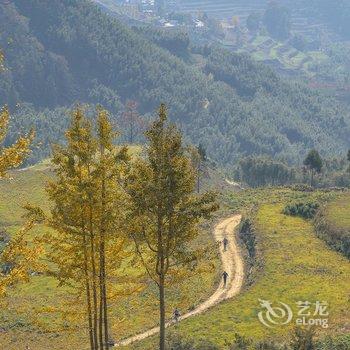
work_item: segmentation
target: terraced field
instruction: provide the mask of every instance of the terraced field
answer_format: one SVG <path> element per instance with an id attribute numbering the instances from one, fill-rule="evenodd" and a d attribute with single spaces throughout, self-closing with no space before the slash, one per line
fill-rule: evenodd
<path id="1" fill-rule="evenodd" d="M 249 0 L 245 1 L 239 0 L 234 1 L 230 0 L 220 0 L 216 1 L 208 0 L 178 0 L 178 7 L 181 12 L 186 12 L 193 13 L 204 12 L 210 15 L 221 19 L 232 18 L 232 16 L 238 16 L 242 19 L 244 19 L 253 11 L 258 11 L 262 10 L 266 7 L 267 1 L 263 0 L 259 1 L 255 0 Z"/>
<path id="2" fill-rule="evenodd" d="M 209 0 L 180 0 L 178 3 L 178 9 L 182 12 L 187 12 L 195 15 L 199 13 L 205 13 L 222 21 L 223 27 L 227 29 L 225 39 L 221 41 L 221 44 L 234 50 L 252 55 L 256 60 L 261 61 L 271 66 L 280 73 L 294 76 L 295 75 L 304 74 L 307 78 L 312 78 L 316 74 L 312 70 L 313 66 L 326 61 L 329 57 L 321 51 L 308 51 L 304 52 L 296 50 L 287 42 L 282 42 L 276 41 L 267 36 L 262 35 L 252 36 L 250 32 L 247 37 L 248 41 L 244 40 L 237 43 L 231 38 L 236 36 L 230 32 L 231 21 L 233 17 L 237 17 L 243 29 L 248 16 L 256 11 L 263 14 L 268 4 L 268 0 L 250 0 L 246 1 L 238 0 L 233 1 L 227 0 L 221 0 L 217 1 Z M 322 32 L 329 32 L 325 23 L 315 18 L 309 18 L 303 11 L 303 7 L 287 0 L 280 1 L 287 5 L 292 11 L 292 26 L 291 30 L 293 34 L 298 34 L 308 38 L 314 39 Z"/>

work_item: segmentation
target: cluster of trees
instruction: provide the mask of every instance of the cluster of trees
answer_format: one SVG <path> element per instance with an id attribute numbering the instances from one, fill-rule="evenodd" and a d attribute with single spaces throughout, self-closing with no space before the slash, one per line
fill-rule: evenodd
<path id="1" fill-rule="evenodd" d="M 90 346 L 92 350 L 107 349 L 112 342 L 109 332 L 109 302 L 118 292 L 119 267 L 131 261 L 140 264 L 159 290 L 160 334 L 160 349 L 165 350 L 165 336 L 166 286 L 175 280 L 179 270 L 193 269 L 199 260 L 206 257 L 208 252 L 205 247 L 193 248 L 191 243 L 199 233 L 198 224 L 202 218 L 208 219 L 217 208 L 214 193 L 195 194 L 196 174 L 192 161 L 192 154 L 182 145 L 182 135 L 176 127 L 168 124 L 166 106 L 161 104 L 157 118 L 145 133 L 147 144 L 144 157 L 130 160 L 126 147 L 117 146 L 115 142 L 116 135 L 106 111 L 99 107 L 93 122 L 85 116 L 81 107 L 73 112 L 71 124 L 66 132 L 66 146 L 54 146 L 53 161 L 55 176 L 46 189 L 52 205 L 51 214 L 46 217 L 42 209 L 28 206 L 29 215 L 34 221 L 48 224 L 54 231 L 45 235 L 44 242 L 49 251 L 47 257 L 53 265 L 53 274 L 63 284 L 74 286 L 78 295 L 84 291 Z M 122 291 L 131 293 L 141 287 L 139 283 L 129 278 L 129 291 Z M 134 250 L 129 249 L 133 244 Z"/>
<path id="2" fill-rule="evenodd" d="M 350 150 L 344 158 L 322 159 L 318 151 L 313 149 L 308 152 L 304 160 L 302 167 L 291 166 L 282 161 L 275 160 L 265 157 L 256 157 L 252 156 L 240 159 L 235 172 L 235 180 L 243 182 L 252 187 L 284 185 L 299 183 L 306 183 L 311 186 L 326 187 L 350 187 Z"/>
<path id="3" fill-rule="evenodd" d="M 226 126 L 227 130 L 232 130 L 236 142 L 232 146 L 231 153 L 246 154 L 266 154 L 283 157 L 291 163 L 300 158 L 306 148 L 317 148 L 324 154 L 337 154 L 340 148 L 334 147 L 330 153 L 317 139 L 316 134 L 312 135 L 317 129 L 323 134 L 326 129 L 333 134 L 334 126 L 341 132 L 334 136 L 327 135 L 323 141 L 330 146 L 340 134 L 344 141 L 342 149 L 349 147 L 347 137 L 349 130 L 347 124 L 347 117 L 334 112 L 341 106 L 334 100 L 327 100 L 329 104 L 323 104 L 321 94 L 309 90 L 299 83 L 288 83 L 275 74 L 271 69 L 253 62 L 248 58 L 216 47 L 207 50 L 207 60 L 205 71 L 219 81 L 223 81 L 235 90 L 240 97 L 239 100 L 232 101 L 222 110 L 221 115 L 229 113 L 228 109 L 234 102 L 238 118 L 230 117 L 224 125 L 224 120 L 218 120 L 218 126 Z M 309 133 L 311 131 L 309 123 L 317 119 L 317 125 L 313 124 L 313 132 Z M 211 139 L 208 139 L 208 152 Z M 342 124 L 344 129 L 340 130 Z"/>
<path id="4" fill-rule="evenodd" d="M 141 35 L 144 35 L 148 39 L 155 43 L 156 45 L 161 47 L 167 50 L 173 54 L 182 58 L 187 58 L 189 54 L 190 39 L 188 33 L 182 30 L 172 30 L 170 31 L 165 29 L 159 28 L 156 29 L 152 27 L 135 27 L 134 30 Z"/>
<path id="5" fill-rule="evenodd" d="M 111 112 L 113 121 L 118 121 L 121 114 L 126 111 L 126 100 L 137 101 L 140 115 L 149 115 L 162 100 L 171 105 L 171 114 L 190 141 L 205 143 L 209 157 L 227 167 L 243 155 L 256 154 L 285 157 L 290 161 L 299 161 L 304 149 L 315 147 L 326 154 L 336 154 L 339 149 L 348 147 L 349 113 L 341 104 L 316 92 L 311 92 L 305 85 L 286 82 L 264 66 L 255 63 L 249 58 L 215 47 L 204 47 L 197 50 L 205 64 L 198 66 L 190 57 L 183 60 L 182 55 L 188 44 L 187 36 L 180 33 L 171 34 L 158 31 L 132 30 L 100 11 L 88 1 L 81 0 L 53 2 L 34 0 L 23 1 L 15 0 L 0 4 L 0 43 L 7 57 L 6 68 L 0 83 L 0 104 L 6 102 L 14 110 L 19 102 L 32 104 L 33 110 L 28 118 L 23 114 L 24 106 L 16 115 L 19 124 L 30 126 L 30 122 L 39 126 L 44 122 L 47 132 L 38 132 L 38 139 L 42 144 L 42 149 L 34 150 L 36 154 L 43 153 L 48 149 L 49 140 L 62 140 L 61 127 L 69 118 L 62 118 L 62 108 L 69 108 L 77 100 L 92 104 L 100 103 Z M 14 138 L 15 131 L 10 130 L 10 137 Z M 178 58 L 174 56 L 174 42 Z M 47 108 L 55 112 L 42 111 Z"/>
<path id="6" fill-rule="evenodd" d="M 248 158 L 244 158 L 239 162 L 238 171 L 236 175 L 237 180 L 243 181 L 252 187 L 256 187 L 272 185 L 284 185 L 289 184 L 294 182 L 296 178 L 296 174 L 294 169 L 289 167 L 281 162 L 266 158 L 246 157 Z"/>
<path id="7" fill-rule="evenodd" d="M 65 145 L 54 145 L 52 161 L 56 177 L 47 186 L 48 196 L 52 204 L 51 215 L 47 216 L 42 209 L 28 205 L 28 222 L 20 232 L 7 243 L 0 253 L 0 264 L 2 268 L 0 275 L 0 296 L 2 301 L 8 287 L 24 280 L 28 280 L 29 272 L 39 268 L 40 245 L 31 246 L 28 242 L 27 233 L 37 223 L 46 224 L 54 230 L 41 239 L 48 251 L 45 255 L 50 263 L 52 275 L 62 284 L 66 284 L 75 289 L 78 296 L 85 295 L 85 309 L 91 350 L 108 349 L 113 342 L 109 333 L 109 300 L 118 294 L 119 267 L 129 261 L 138 261 L 159 290 L 160 332 L 159 349 L 165 350 L 165 335 L 166 287 L 179 269 L 194 268 L 199 260 L 208 254 L 204 247 L 192 249 L 191 243 L 199 233 L 198 224 L 202 218 L 209 218 L 217 208 L 214 193 L 194 194 L 194 188 L 199 186 L 199 174 L 204 154 L 202 149 L 189 151 L 182 145 L 182 133 L 173 125 L 168 125 L 166 105 L 161 105 L 157 120 L 150 126 L 145 134 L 148 144 L 145 158 L 131 161 L 125 148 L 116 145 L 116 133 L 106 110 L 98 107 L 95 116 L 88 118 L 79 107 L 73 112 L 71 122 L 65 134 Z M 0 179 L 4 177 L 9 169 L 19 166 L 29 154 L 34 135 L 32 131 L 28 135 L 19 137 L 12 146 L 0 147 Z M 129 101 L 122 117 L 130 142 L 133 142 L 139 120 L 136 103 Z M 9 115 L 8 109 L 4 108 L 0 115 L 0 144 L 4 141 L 8 131 Z M 129 291 L 122 291 L 131 293 L 140 288 L 139 283 L 129 280 Z M 55 127 L 61 128 L 66 124 L 65 120 Z M 134 252 L 129 248 L 134 242 Z"/>
<path id="8" fill-rule="evenodd" d="M 250 14 L 247 18 L 246 25 L 249 30 L 253 32 L 257 32 L 259 30 L 264 26 L 271 37 L 272 37 L 278 40 L 286 40 L 290 36 L 291 26 L 291 11 L 280 3 L 276 1 L 270 1 L 264 13 L 254 12 Z"/>
<path id="9" fill-rule="evenodd" d="M 277 39 L 283 40 L 288 38 L 290 34 L 291 26 L 291 13 L 288 8 L 285 7 L 276 1 L 271 1 L 268 6 L 267 10 L 265 12 L 263 19 L 264 24 L 271 36 Z"/>

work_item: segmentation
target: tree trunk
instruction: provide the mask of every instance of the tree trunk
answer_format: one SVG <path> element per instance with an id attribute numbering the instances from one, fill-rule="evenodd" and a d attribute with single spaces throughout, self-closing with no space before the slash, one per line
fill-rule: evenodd
<path id="1" fill-rule="evenodd" d="M 164 276 L 161 276 L 159 282 L 159 300 L 160 302 L 159 306 L 160 318 L 160 331 L 159 346 L 159 350 L 165 350 L 165 321 L 166 323 L 165 316 L 165 293 L 164 280 Z"/>
<path id="2" fill-rule="evenodd" d="M 106 230 L 106 222 L 105 218 L 106 212 L 106 170 L 104 161 L 105 149 L 103 145 L 101 148 L 102 173 L 101 194 L 101 201 L 100 236 L 100 243 L 99 241 L 100 249 L 99 253 L 100 257 L 100 345 L 101 349 L 108 349 L 108 325 L 107 302 L 106 283 L 105 252 Z"/>
<path id="3" fill-rule="evenodd" d="M 100 349 L 102 350 L 105 348 L 104 345 L 104 341 L 105 337 L 104 332 L 104 302 L 103 295 L 104 297 L 103 286 L 103 253 L 104 255 L 103 246 L 103 241 L 104 239 L 103 234 L 103 230 L 100 229 L 100 233 L 99 252 L 99 292 L 100 296 L 99 301 L 99 341 Z"/>
<path id="4" fill-rule="evenodd" d="M 130 136 L 129 141 L 130 139 L 130 144 L 134 143 L 133 142 L 134 135 L 132 134 L 134 134 L 133 130 L 134 128 L 133 121 L 132 119 L 130 126 Z M 133 115 L 132 113 L 132 117 L 133 119 Z"/>
<path id="5" fill-rule="evenodd" d="M 86 297 L 88 316 L 89 331 L 90 347 L 91 350 L 95 350 L 95 346 L 94 331 L 92 319 L 92 313 L 91 296 L 90 283 L 89 279 L 87 249 L 87 244 L 85 234 L 84 237 L 83 241 L 84 247 L 84 265 L 85 281 Z"/>
<path id="6" fill-rule="evenodd" d="M 92 275 L 92 286 L 93 308 L 93 333 L 95 348 L 93 349 L 98 350 L 98 310 L 97 291 L 97 287 L 96 278 L 97 280 L 96 262 L 95 239 L 93 229 L 93 225 L 92 208 L 90 205 L 89 212 L 89 216 L 90 244 L 90 253 L 91 257 Z"/>
<path id="7" fill-rule="evenodd" d="M 200 193 L 200 180 L 201 166 L 199 162 L 199 165 L 197 169 L 197 193 Z"/>
<path id="8" fill-rule="evenodd" d="M 102 285 L 102 291 L 103 309 L 103 313 L 104 333 L 105 349 L 108 350 L 109 346 L 108 345 L 109 340 L 108 329 L 108 324 L 107 297 L 106 276 L 105 255 L 105 245 L 103 241 L 103 245 L 102 249 L 103 253 L 102 258 L 102 274 L 103 272 L 102 280 L 103 284 Z"/>
<path id="9" fill-rule="evenodd" d="M 100 350 L 103 350 L 104 348 L 104 341 L 103 322 L 103 300 L 102 281 L 102 276 L 101 265 L 100 267 L 100 277 L 99 282 L 100 286 L 100 291 L 99 310 L 99 342 Z M 101 264 L 101 258 L 100 260 L 100 266 Z M 100 252 L 101 254 L 101 250 L 100 248 Z"/>

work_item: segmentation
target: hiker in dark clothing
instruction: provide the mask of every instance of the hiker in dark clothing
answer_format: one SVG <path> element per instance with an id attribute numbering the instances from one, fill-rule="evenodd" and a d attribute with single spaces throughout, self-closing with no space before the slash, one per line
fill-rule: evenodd
<path id="1" fill-rule="evenodd" d="M 222 275 L 223 276 L 224 284 L 224 288 L 226 288 L 227 281 L 228 275 L 228 274 L 225 270 Z"/>
<path id="2" fill-rule="evenodd" d="M 175 322 L 178 323 L 179 321 L 179 319 L 181 315 L 179 310 L 177 309 L 179 308 L 176 308 L 173 313 Z"/>
<path id="3" fill-rule="evenodd" d="M 229 242 L 227 238 L 225 237 L 223 240 L 224 251 L 228 250 L 227 249 L 227 246 Z"/>

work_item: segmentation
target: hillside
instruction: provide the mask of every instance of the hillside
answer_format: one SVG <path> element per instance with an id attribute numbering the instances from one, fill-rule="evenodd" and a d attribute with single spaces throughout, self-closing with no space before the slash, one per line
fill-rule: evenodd
<path id="1" fill-rule="evenodd" d="M 308 148 L 317 147 L 324 154 L 338 154 L 349 146 L 349 111 L 338 103 L 316 92 L 312 92 L 303 85 L 296 85 L 280 78 L 270 70 L 252 61 L 247 57 L 226 52 L 220 53 L 213 49 L 192 54 L 190 60 L 184 60 L 159 47 L 140 33 L 130 29 L 116 20 L 106 15 L 89 2 L 83 0 L 59 1 L 30 0 L 25 2 L 17 0 L 0 4 L 0 45 L 5 53 L 7 70 L 2 76 L 0 84 L 0 105 L 7 103 L 14 109 L 18 103 L 22 106 L 29 103 L 26 114 L 21 107 L 14 119 L 14 128 L 39 124 L 38 140 L 42 142 L 41 154 L 47 154 L 49 140 L 62 141 L 62 129 L 67 122 L 63 110 L 77 101 L 93 104 L 100 103 L 117 116 L 128 98 L 138 101 L 141 114 L 151 114 L 162 100 L 170 106 L 170 115 L 181 127 L 190 141 L 204 144 L 210 157 L 226 166 L 230 166 L 239 156 L 247 154 L 266 154 L 283 157 L 290 161 L 298 161 L 304 156 Z M 219 70 L 215 67 L 216 59 L 223 60 L 223 67 Z M 45 111 L 37 116 L 36 110 L 46 108 L 54 112 Z"/>
<path id="2" fill-rule="evenodd" d="M 270 189 L 250 190 L 230 195 L 232 211 L 257 204 L 258 208 L 250 217 L 253 228 L 250 232 L 254 235 L 256 252 L 251 260 L 247 257 L 248 264 L 252 263 L 252 267 L 247 269 L 248 275 L 245 288 L 240 295 L 219 305 L 206 313 L 195 318 L 185 320 L 174 333 L 198 342 L 203 339 L 219 347 L 207 347 L 211 349 L 224 349 L 225 344 L 232 344 L 236 334 L 255 341 L 278 339 L 280 344 L 288 344 L 292 330 L 298 317 L 298 301 L 309 301 L 311 305 L 310 312 L 317 301 L 326 301 L 329 305 L 329 328 L 317 327 L 317 336 L 320 340 L 329 335 L 348 335 L 350 328 L 350 315 L 347 307 L 349 291 L 350 266 L 347 259 L 331 250 L 321 239 L 317 238 L 311 221 L 282 214 L 283 207 L 288 203 L 298 201 L 318 200 L 322 202 L 336 197 L 336 193 L 324 193 L 320 192 L 306 193 L 284 189 Z M 285 325 L 278 324 L 269 328 L 263 325 L 257 316 L 262 309 L 259 300 L 267 300 L 277 307 L 280 301 L 290 306 L 294 315 L 292 321 Z M 350 348 L 349 337 L 345 336 L 344 340 L 340 341 L 339 346 L 332 345 L 316 348 L 329 350 Z M 153 349 L 154 343 L 150 340 L 129 349 Z M 281 349 L 277 347 L 269 347 L 252 347 L 252 349 Z M 271 318 L 278 323 L 283 320 Z"/>
<path id="3" fill-rule="evenodd" d="M 33 275 L 30 283 L 22 285 L 12 291 L 7 299 L 8 307 L 0 310 L 1 325 L 0 330 L 0 349 L 16 350 L 23 348 L 27 345 L 36 350 L 59 349 L 67 349 L 82 350 L 88 347 L 84 320 L 83 300 L 77 300 L 69 286 L 60 287 L 57 280 L 47 273 Z M 111 330 L 118 340 L 154 326 L 158 322 L 157 288 L 140 272 L 142 267 L 131 267 L 127 264 L 120 268 L 120 274 L 119 287 L 122 291 L 118 297 L 111 298 Z M 13 172 L 11 178 L 0 182 L 0 245 L 1 250 L 1 233 L 5 232 L 10 235 L 17 231 L 23 223 L 23 205 L 28 202 L 42 206 L 45 210 L 49 209 L 47 196 L 45 190 L 45 185 L 53 176 L 49 164 L 45 162 L 26 170 Z M 214 256 L 212 260 L 199 263 L 195 273 L 187 273 L 185 278 L 167 289 L 169 304 L 167 311 L 167 318 L 171 317 L 172 310 L 177 306 L 183 310 L 191 310 L 196 305 L 205 300 L 213 291 L 219 278 L 218 273 L 219 260 Z M 203 227 L 201 235 L 195 243 L 199 245 L 205 244 L 212 241 L 210 223 L 206 223 Z M 130 276 L 139 277 L 145 287 L 130 294 Z M 37 234 L 44 235 L 48 229 L 42 226 L 35 228 Z M 131 152 L 138 151 L 132 147 Z"/>
<path id="4" fill-rule="evenodd" d="M 299 218 L 287 216 L 281 213 L 284 206 L 290 202 L 316 200 L 323 202 L 338 198 L 337 192 L 301 192 L 288 189 L 268 189 L 246 190 L 239 193 L 228 193 L 227 200 L 229 212 L 244 212 L 253 206 L 259 209 L 249 218 L 253 221 L 256 254 L 252 260 L 243 243 L 240 248 L 244 254 L 247 268 L 244 288 L 239 296 L 222 303 L 204 313 L 180 323 L 176 328 L 171 327 L 169 332 L 198 340 L 205 339 L 222 347 L 224 340 L 231 344 L 236 333 L 252 338 L 256 341 L 265 337 L 267 329 L 258 321 L 259 299 L 287 302 L 297 312 L 296 302 L 303 299 L 312 302 L 323 300 L 330 302 L 330 328 L 319 329 L 318 336 L 345 334 L 349 331 L 349 311 L 344 307 L 349 293 L 348 280 L 350 276 L 349 264 L 346 258 L 329 249 L 325 243 L 316 236 L 311 222 Z M 37 350 L 66 349 L 82 350 L 87 348 L 80 305 L 76 299 L 72 299 L 68 286 L 58 288 L 56 280 L 44 273 L 33 276 L 30 283 L 14 288 L 7 299 L 9 308 L 0 312 L 1 326 L 0 348 L 15 350 L 29 346 Z M 13 178 L 0 182 L 0 227 L 10 234 L 16 231 L 23 220 L 21 206 L 28 201 L 49 208 L 43 185 L 53 176 L 46 162 L 23 171 L 12 172 Z M 116 340 L 136 334 L 157 324 L 157 291 L 150 283 L 144 289 L 132 295 L 123 295 L 111 303 L 111 328 Z M 204 301 L 218 287 L 220 267 L 216 258 L 211 261 L 203 261 L 194 275 L 189 274 L 182 282 L 169 287 L 167 291 L 169 302 L 166 318 L 171 318 L 171 312 L 175 306 L 185 312 Z M 277 327 L 269 332 L 269 336 L 284 341 L 292 328 L 291 324 L 285 327 Z M 132 349 L 153 350 L 156 339 L 152 338 L 128 347 Z M 199 238 L 198 244 L 212 241 L 207 225 Z M 125 273 L 132 275 L 139 273 L 137 268 L 120 269 L 123 283 Z M 41 226 L 35 231 L 43 235 L 47 229 Z"/>

